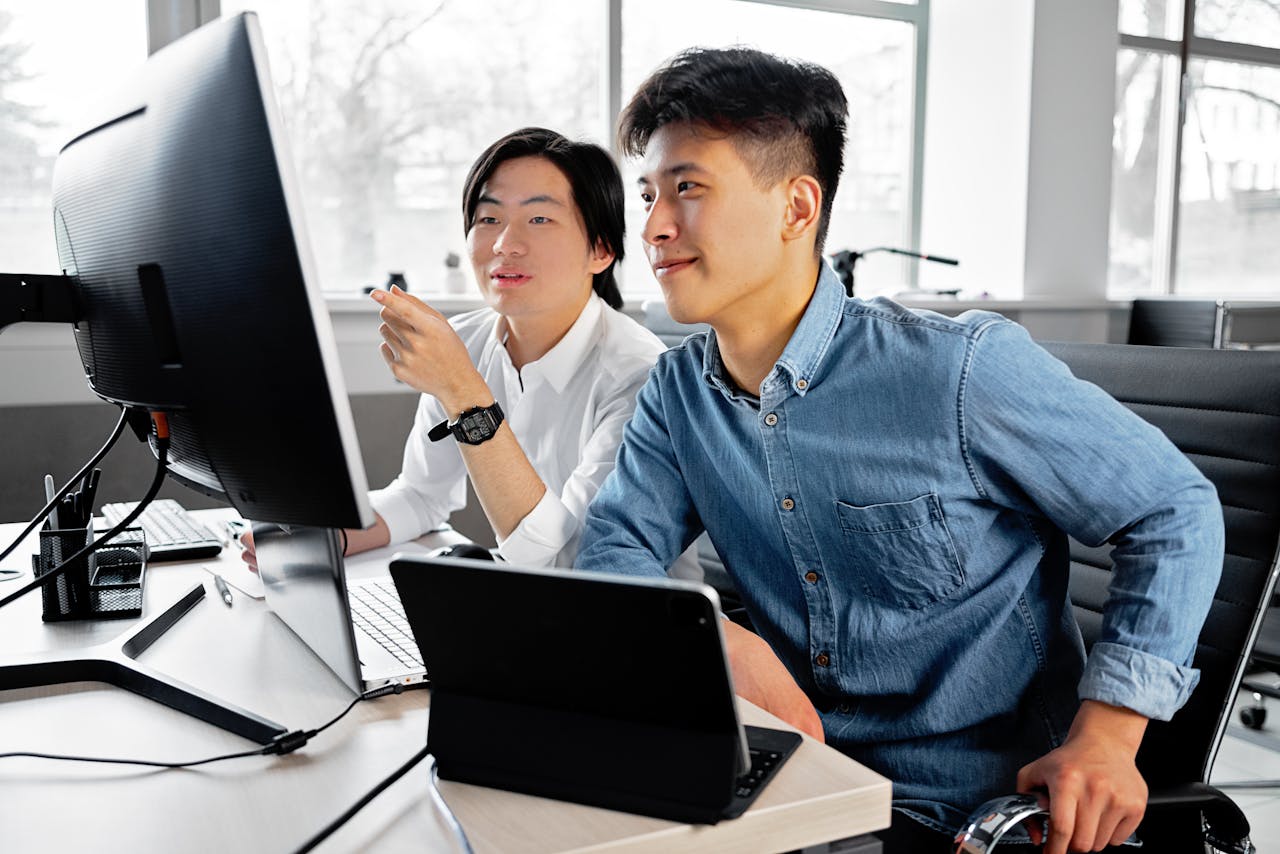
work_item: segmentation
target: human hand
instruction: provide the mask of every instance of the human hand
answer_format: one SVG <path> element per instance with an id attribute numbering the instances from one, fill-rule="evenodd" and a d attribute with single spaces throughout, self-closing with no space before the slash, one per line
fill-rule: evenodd
<path id="1" fill-rule="evenodd" d="M 376 290 L 370 295 L 381 305 L 379 334 L 384 338 L 379 350 L 395 377 L 419 391 L 437 397 L 452 418 L 465 409 L 492 402 L 492 394 L 473 364 L 464 345 L 443 314 L 394 285 L 390 291 Z"/>
<path id="2" fill-rule="evenodd" d="M 246 530 L 240 535 L 239 539 L 242 549 L 240 557 L 247 565 L 252 572 L 258 573 L 258 566 L 256 560 L 256 552 L 253 537 L 251 530 Z"/>
<path id="3" fill-rule="evenodd" d="M 1050 809 L 1048 840 L 1032 839 L 1045 844 L 1045 854 L 1101 850 L 1108 845 L 1119 845 L 1130 836 L 1143 818 L 1147 802 L 1147 785 L 1136 768 L 1135 757 L 1148 719 L 1133 711 L 1086 699 L 1077 714 L 1064 744 L 1018 771 L 1017 791 L 1048 790 Z M 1038 829 L 1032 829 L 1033 838 L 1040 835 Z"/>
<path id="4" fill-rule="evenodd" d="M 826 742 L 821 721 L 812 703 L 771 648 L 761 637 L 727 620 L 723 622 L 726 641 L 726 648 L 736 694 L 779 718 L 820 742 Z"/>

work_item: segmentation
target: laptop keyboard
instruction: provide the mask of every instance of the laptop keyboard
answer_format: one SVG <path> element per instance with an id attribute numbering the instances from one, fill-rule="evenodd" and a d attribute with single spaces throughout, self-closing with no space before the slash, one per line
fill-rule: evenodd
<path id="1" fill-rule="evenodd" d="M 148 559 L 153 562 L 202 559 L 217 556 L 224 545 L 209 529 L 192 517 L 180 503 L 173 499 L 158 499 L 152 501 L 134 523 L 142 528 L 145 533 L 148 550 Z M 100 509 L 109 526 L 114 526 L 134 509 L 136 501 L 104 504 Z"/>
<path id="2" fill-rule="evenodd" d="M 349 590 L 350 607 L 355 626 L 362 630 L 406 667 L 423 668 L 423 662 L 405 617 L 402 606 L 392 581 L 388 578 L 352 586 Z"/>
<path id="3" fill-rule="evenodd" d="M 767 783 L 784 757 L 782 753 L 774 751 L 749 748 L 751 766 L 749 771 L 737 779 L 735 795 L 739 798 L 753 798 L 757 791 Z"/>

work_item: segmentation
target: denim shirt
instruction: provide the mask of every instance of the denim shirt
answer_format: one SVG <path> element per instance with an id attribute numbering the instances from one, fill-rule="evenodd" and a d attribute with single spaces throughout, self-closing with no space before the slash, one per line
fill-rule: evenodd
<path id="1" fill-rule="evenodd" d="M 984 799 L 1014 791 L 1017 769 L 1062 744 L 1081 699 L 1094 699 L 1166 720 L 1186 701 L 1199 676 L 1189 665 L 1221 571 L 1224 529 L 1215 489 L 1163 435 L 1033 343 L 1023 328 L 991 312 L 969 311 L 954 319 L 885 301 L 849 299 L 825 263 L 809 306 L 757 397 L 736 388 L 721 362 L 714 332 L 696 334 L 661 356 L 640 393 L 613 472 L 588 511 L 577 568 L 656 576 L 705 528 L 740 592 L 757 632 L 769 643 L 820 713 L 827 742 L 894 781 L 895 805 L 948 832 Z M 1112 542 L 1115 572 L 1099 638 L 1087 660 L 1068 596 L 1068 552 L 1065 531 L 1089 546 Z"/>

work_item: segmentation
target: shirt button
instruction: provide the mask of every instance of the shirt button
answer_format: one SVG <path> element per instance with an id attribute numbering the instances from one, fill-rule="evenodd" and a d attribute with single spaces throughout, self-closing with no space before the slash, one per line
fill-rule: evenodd
<path id="1" fill-rule="evenodd" d="M 776 414 L 771 412 L 765 416 L 764 421 L 766 425 L 771 427 L 776 425 L 778 421 L 778 418 Z"/>
<path id="2" fill-rule="evenodd" d="M 794 509 L 795 503 L 793 499 L 789 497 L 785 497 L 781 502 L 781 506 L 783 510 L 790 511 Z"/>
<path id="3" fill-rule="evenodd" d="M 810 572 L 805 573 L 804 578 L 807 582 L 812 583 L 816 583 L 819 577 L 817 573 L 812 571 L 808 571 Z"/>
<path id="4" fill-rule="evenodd" d="M 803 390 L 807 388 L 808 384 L 807 380 L 802 378 L 797 380 L 795 384 L 797 389 Z"/>
<path id="5" fill-rule="evenodd" d="M 815 658 L 815 663 L 821 667 L 827 667 L 830 663 L 830 656 L 825 652 L 820 652 Z"/>

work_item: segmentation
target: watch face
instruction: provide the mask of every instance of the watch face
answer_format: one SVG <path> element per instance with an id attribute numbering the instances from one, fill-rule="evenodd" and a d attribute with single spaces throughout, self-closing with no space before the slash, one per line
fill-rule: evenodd
<path id="1" fill-rule="evenodd" d="M 461 419 L 459 426 L 462 432 L 462 440 L 470 444 L 479 444 L 492 437 L 496 431 L 493 418 L 488 411 L 479 411 L 467 415 Z"/>

